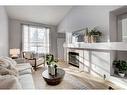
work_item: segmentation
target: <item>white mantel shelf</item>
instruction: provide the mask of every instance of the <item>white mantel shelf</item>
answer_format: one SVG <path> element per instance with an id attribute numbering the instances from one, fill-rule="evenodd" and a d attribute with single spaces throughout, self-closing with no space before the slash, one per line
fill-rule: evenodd
<path id="1" fill-rule="evenodd" d="M 79 49 L 87 49 L 100 50 L 114 50 L 123 51 L 127 51 L 127 42 L 111 42 L 97 43 L 88 43 L 80 42 L 76 42 L 74 43 L 68 43 L 70 44 L 65 43 L 64 46 L 66 48 Z"/>

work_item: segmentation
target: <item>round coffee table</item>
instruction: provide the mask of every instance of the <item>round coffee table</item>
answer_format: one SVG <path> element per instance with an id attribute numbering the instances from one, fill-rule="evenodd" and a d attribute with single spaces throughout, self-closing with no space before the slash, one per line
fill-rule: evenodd
<path id="1" fill-rule="evenodd" d="M 43 77 L 47 84 L 51 85 L 55 85 L 59 84 L 62 80 L 65 74 L 65 71 L 63 69 L 57 68 L 57 73 L 58 74 L 54 75 L 53 76 L 48 73 L 48 70 L 45 70 L 42 74 Z"/>

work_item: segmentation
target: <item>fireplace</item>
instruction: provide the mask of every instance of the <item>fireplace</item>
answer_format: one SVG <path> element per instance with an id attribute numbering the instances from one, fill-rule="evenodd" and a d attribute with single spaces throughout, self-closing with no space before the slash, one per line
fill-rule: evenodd
<path id="1" fill-rule="evenodd" d="M 79 53 L 74 52 L 70 52 L 68 53 L 69 55 L 69 64 L 73 65 L 74 66 L 79 67 Z"/>

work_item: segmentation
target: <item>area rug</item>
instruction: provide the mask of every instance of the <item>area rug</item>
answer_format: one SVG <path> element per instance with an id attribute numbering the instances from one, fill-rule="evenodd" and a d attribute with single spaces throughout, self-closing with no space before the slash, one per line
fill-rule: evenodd
<path id="1" fill-rule="evenodd" d="M 33 77 L 35 85 L 35 88 L 38 89 L 66 89 L 64 90 L 69 89 L 79 89 L 77 90 L 82 89 L 88 89 L 84 84 L 81 80 L 80 82 L 80 78 L 72 74 L 69 74 L 69 73 L 65 71 L 65 75 L 61 83 L 57 85 L 53 86 L 48 85 L 44 80 L 42 76 L 42 73 L 45 69 L 42 67 L 40 68 L 35 72 L 33 72 Z"/>

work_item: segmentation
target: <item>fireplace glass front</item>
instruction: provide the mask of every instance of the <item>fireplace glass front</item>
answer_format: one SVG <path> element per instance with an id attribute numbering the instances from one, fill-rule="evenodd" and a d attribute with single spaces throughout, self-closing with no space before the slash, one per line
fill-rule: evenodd
<path id="1" fill-rule="evenodd" d="M 73 65 L 74 66 L 79 67 L 79 53 L 73 52 L 69 52 L 69 64 Z"/>

